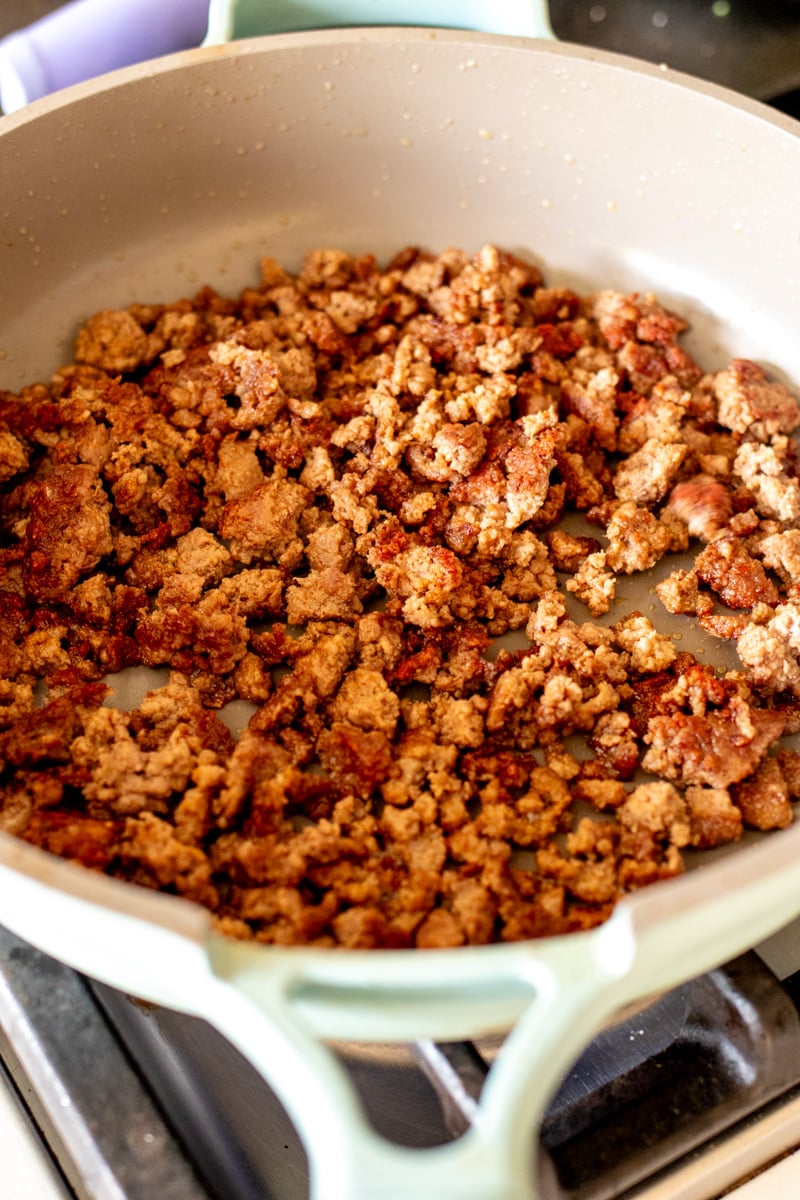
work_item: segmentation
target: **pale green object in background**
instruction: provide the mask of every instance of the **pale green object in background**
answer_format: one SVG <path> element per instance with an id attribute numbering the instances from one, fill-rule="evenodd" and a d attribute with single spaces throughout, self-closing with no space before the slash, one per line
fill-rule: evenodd
<path id="1" fill-rule="evenodd" d="M 209 25 L 205 45 L 211 45 L 260 35 L 336 27 L 382 25 L 431 26 L 467 29 L 498 34 L 535 38 L 553 38 L 546 0 L 433 0 L 337 0 L 211 0 L 209 8 Z"/>

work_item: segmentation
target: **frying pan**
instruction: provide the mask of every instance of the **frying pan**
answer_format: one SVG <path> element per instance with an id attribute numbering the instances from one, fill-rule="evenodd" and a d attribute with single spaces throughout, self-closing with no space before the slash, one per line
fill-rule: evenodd
<path id="1" fill-rule="evenodd" d="M 295 268 L 308 248 L 332 245 L 387 256 L 408 243 L 473 250 L 490 241 L 543 263 L 550 283 L 654 291 L 693 320 L 691 349 L 712 370 L 734 353 L 759 358 L 784 378 L 800 380 L 800 219 L 795 201 L 800 181 L 798 127 L 752 102 L 632 60 L 546 42 L 440 30 L 383 28 L 292 34 L 206 47 L 128 69 L 35 103 L 0 123 L 0 386 L 15 390 L 67 360 L 77 324 L 96 309 L 190 294 L 205 282 L 233 294 L 255 279 L 258 256 L 268 253 Z M 494 1200 L 536 1195 L 531 1135 L 558 1080 L 592 1034 L 620 1007 L 711 968 L 782 927 L 800 912 L 800 826 L 712 858 L 680 878 L 625 898 L 605 925 L 593 931 L 540 941 L 431 952 L 329 952 L 256 946 L 221 939 L 199 907 L 85 871 L 4 835 L 0 839 L 0 920 L 18 935 L 87 974 L 143 998 L 206 1018 L 244 1052 L 277 1092 L 306 1144 L 315 1200 L 384 1200 L 402 1196 Z M 478 1117 L 467 1135 L 445 1147 L 416 1152 L 386 1144 L 367 1126 L 351 1084 L 325 1043 L 329 1040 L 459 1039 L 510 1029 L 485 1086 Z"/>

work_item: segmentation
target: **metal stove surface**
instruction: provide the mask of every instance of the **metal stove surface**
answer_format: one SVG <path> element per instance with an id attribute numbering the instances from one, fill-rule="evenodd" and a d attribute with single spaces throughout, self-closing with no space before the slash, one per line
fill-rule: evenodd
<path id="1" fill-rule="evenodd" d="M 287 1117 L 266 1084 L 234 1049 L 203 1022 L 144 1004 L 88 981 L 0 929 L 0 1057 L 77 1200 L 300 1200 L 308 1196 L 305 1155 Z M 578 1060 L 551 1105 L 541 1133 L 546 1169 L 541 1183 L 546 1200 L 715 1200 L 725 1189 L 800 1142 L 800 933 L 798 924 L 762 955 L 753 952 L 680 988 L 604 1032 Z M 496 1043 L 337 1048 L 355 1079 L 371 1121 L 386 1137 L 411 1146 L 435 1145 L 465 1129 Z"/>

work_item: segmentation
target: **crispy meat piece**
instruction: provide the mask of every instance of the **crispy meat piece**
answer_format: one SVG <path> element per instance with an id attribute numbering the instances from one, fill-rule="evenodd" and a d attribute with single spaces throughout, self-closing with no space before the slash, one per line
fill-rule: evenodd
<path id="1" fill-rule="evenodd" d="M 720 424 L 740 434 L 749 434 L 765 441 L 778 433 L 789 433 L 800 424 L 800 405 L 787 387 L 778 381 L 770 381 L 761 366 L 749 360 L 737 359 L 726 369 L 716 374 L 713 379 L 713 390 L 718 404 L 717 413 Z"/>
<path id="2" fill-rule="evenodd" d="M 571 573 L 576 573 L 585 559 L 591 554 L 598 552 L 601 548 L 599 540 L 585 536 L 574 536 L 563 530 L 557 529 L 548 535 L 547 542 L 555 569 Z"/>
<path id="3" fill-rule="evenodd" d="M 650 746 L 642 761 L 643 768 L 668 779 L 690 784 L 703 784 L 717 788 L 727 787 L 744 779 L 756 769 L 766 751 L 782 735 L 784 723 L 781 715 L 767 710 L 753 710 L 743 701 L 733 698 L 724 708 L 701 715 L 688 715 L 683 713 L 651 717 L 643 740 Z"/>
<path id="4" fill-rule="evenodd" d="M 308 576 L 298 578 L 293 586 L 286 590 L 287 620 L 294 625 L 303 625 L 312 620 L 350 619 L 363 610 L 358 595 L 356 582 L 350 574 L 332 566 L 310 572 Z"/>
<path id="5" fill-rule="evenodd" d="M 28 468 L 30 460 L 28 449 L 23 441 L 7 430 L 0 430 L 0 483 L 7 481 Z"/>
<path id="6" fill-rule="evenodd" d="M 667 611 L 673 614 L 682 613 L 701 616 L 713 610 L 713 600 L 699 592 L 699 578 L 696 569 L 688 570 L 678 569 L 656 585 L 656 592 Z"/>
<path id="7" fill-rule="evenodd" d="M 123 373 L 133 371 L 149 358 L 149 340 L 143 328 L 130 311 L 104 310 L 90 318 L 78 333 L 75 350 L 76 361 L 98 367 L 111 372 Z"/>
<path id="8" fill-rule="evenodd" d="M 632 502 L 626 500 L 616 508 L 606 529 L 609 545 L 607 553 L 607 562 L 611 572 L 630 574 L 646 570 L 657 562 L 670 547 L 671 537 L 669 531 L 649 510 L 640 508 Z"/>
<path id="9" fill-rule="evenodd" d="M 572 579 L 566 581 L 566 589 L 574 594 L 586 604 L 593 616 L 601 615 L 610 609 L 616 590 L 616 576 L 608 567 L 608 556 L 605 550 L 597 550 L 583 558 Z"/>
<path id="10" fill-rule="evenodd" d="M 636 833 L 642 831 L 668 841 L 674 846 L 683 847 L 689 843 L 691 836 L 690 820 L 685 800 L 670 782 L 660 781 L 653 783 L 643 784 L 633 790 L 618 810 L 619 819 L 624 828 Z"/>
<path id="11" fill-rule="evenodd" d="M 61 599 L 70 587 L 91 570 L 113 549 L 110 520 L 111 508 L 96 469 L 85 464 L 65 465 L 54 468 L 52 473 L 35 491 L 30 500 L 31 510 L 25 533 L 23 577 L 29 593 L 38 600 Z"/>
<path id="12" fill-rule="evenodd" d="M 786 436 L 775 436 L 768 444 L 746 441 L 740 446 L 734 461 L 734 471 L 742 480 L 760 515 L 782 521 L 796 522 L 800 517 L 800 482 L 793 472 L 794 466 L 791 457 L 791 444 Z"/>
<path id="13" fill-rule="evenodd" d="M 800 609 L 795 602 L 791 601 L 777 606 L 774 613 L 764 621 L 750 621 L 741 632 L 737 640 L 737 652 L 746 670 L 748 680 L 753 686 L 776 692 L 790 691 L 794 695 L 800 695 Z"/>
<path id="14" fill-rule="evenodd" d="M 722 536 L 709 543 L 698 557 L 695 566 L 698 578 L 717 594 L 722 602 L 730 608 L 752 609 L 758 603 L 773 605 L 779 600 L 777 588 L 767 575 L 762 565 L 752 557 L 738 539 Z"/>
<path id="15" fill-rule="evenodd" d="M 247 564 L 259 558 L 290 568 L 297 565 L 302 555 L 302 543 L 297 533 L 298 520 L 309 502 L 309 494 L 306 488 L 291 480 L 276 475 L 255 487 L 246 495 L 230 500 L 223 509 L 219 526 L 220 535 L 229 542 L 231 552 L 238 561 Z"/>
<path id="16" fill-rule="evenodd" d="M 630 501 L 640 505 L 653 505 L 665 496 L 687 453 L 686 446 L 675 443 L 666 443 L 650 437 L 643 445 L 620 464 L 614 479 L 615 494 L 621 501 Z"/>
<path id="17" fill-rule="evenodd" d="M 122 824 L 119 820 L 93 818 L 67 810 L 40 809 L 30 815 L 23 830 L 14 831 L 20 833 L 24 840 L 60 856 L 78 863 L 88 868 L 103 871 L 109 868 L 114 859 Z"/>
<path id="18" fill-rule="evenodd" d="M 691 829 L 691 844 L 701 850 L 737 840 L 742 836 L 743 823 L 741 807 L 733 803 L 729 789 L 692 785 L 686 789 L 685 798 L 689 812 Z"/>
<path id="19" fill-rule="evenodd" d="M 772 756 L 763 760 L 751 777 L 734 785 L 731 790 L 733 800 L 741 813 L 744 822 L 748 827 L 763 830 L 784 828 L 793 822 L 793 813 L 789 798 L 789 790 L 781 769 L 780 760 Z"/>
<path id="20" fill-rule="evenodd" d="M 676 660 L 676 651 L 670 639 L 657 631 L 648 618 L 636 611 L 614 626 L 615 642 L 630 655 L 630 667 L 637 674 L 650 674 L 663 670 Z"/>

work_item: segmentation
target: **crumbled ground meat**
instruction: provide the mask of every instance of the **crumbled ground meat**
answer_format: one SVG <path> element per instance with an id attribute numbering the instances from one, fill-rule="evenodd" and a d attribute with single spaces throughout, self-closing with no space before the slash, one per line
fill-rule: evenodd
<path id="1" fill-rule="evenodd" d="M 754 362 L 738 359 L 726 369 L 717 373 L 713 380 L 713 389 L 718 405 L 718 419 L 721 425 L 740 434 L 749 433 L 765 441 L 777 433 L 791 433 L 800 423 L 800 406 L 788 388 L 778 381 L 770 381 L 762 367 Z"/>
<path id="2" fill-rule="evenodd" d="M 737 638 L 737 652 L 746 670 L 748 679 L 753 685 L 768 691 L 787 692 L 800 697 L 800 608 L 793 600 L 780 605 L 763 621 L 753 620 L 748 622 Z"/>
<path id="3" fill-rule="evenodd" d="M 734 459 L 734 471 L 754 498 L 757 511 L 761 516 L 787 522 L 797 522 L 800 517 L 800 481 L 797 477 L 793 458 L 794 444 L 785 436 L 776 436 L 766 445 L 755 441 L 743 441 Z"/>
<path id="4" fill-rule="evenodd" d="M 794 819 L 789 797 L 789 789 L 777 757 L 772 756 L 764 759 L 751 777 L 733 787 L 732 794 L 745 822 L 749 827 L 763 830 L 786 827 Z"/>
<path id="5" fill-rule="evenodd" d="M 790 823 L 800 791 L 800 755 L 774 743 L 797 724 L 800 674 L 800 470 L 791 432 L 800 424 L 800 407 L 788 388 L 745 359 L 706 376 L 678 341 L 687 324 L 651 296 L 546 288 L 533 266 L 490 245 L 474 255 L 406 249 L 385 267 L 336 249 L 311 252 L 297 275 L 264 258 L 260 284 L 229 300 L 204 287 L 194 299 L 97 313 L 78 334 L 74 361 L 44 383 L 0 395 L 0 828 L 88 868 L 207 905 L 221 933 L 265 942 L 370 948 L 454 946 L 565 933 L 599 924 L 626 892 L 681 873 L 685 848 L 705 849 Z M 690 550 L 695 564 L 674 569 L 655 588 L 665 608 L 735 642 L 743 670 L 724 674 L 698 662 L 638 610 L 597 622 L 574 617 L 581 603 L 598 619 L 627 597 L 628 581 L 672 552 Z M 168 681 L 127 712 L 114 705 L 115 673 L 144 666 L 168 667 Z M 253 707 L 238 741 L 217 713 L 236 701 Z"/>
<path id="6" fill-rule="evenodd" d="M 700 593 L 698 572 L 694 569 L 690 570 L 678 569 L 670 574 L 667 578 L 656 585 L 656 592 L 667 611 L 673 614 L 683 614 L 700 615 L 713 611 L 713 601 Z"/>
<path id="7" fill-rule="evenodd" d="M 698 578 L 707 585 L 728 608 L 752 609 L 757 603 L 772 604 L 777 603 L 779 595 L 776 585 L 770 580 L 761 564 L 749 554 L 739 539 L 722 535 L 711 542 L 696 559 L 695 568 Z"/>

